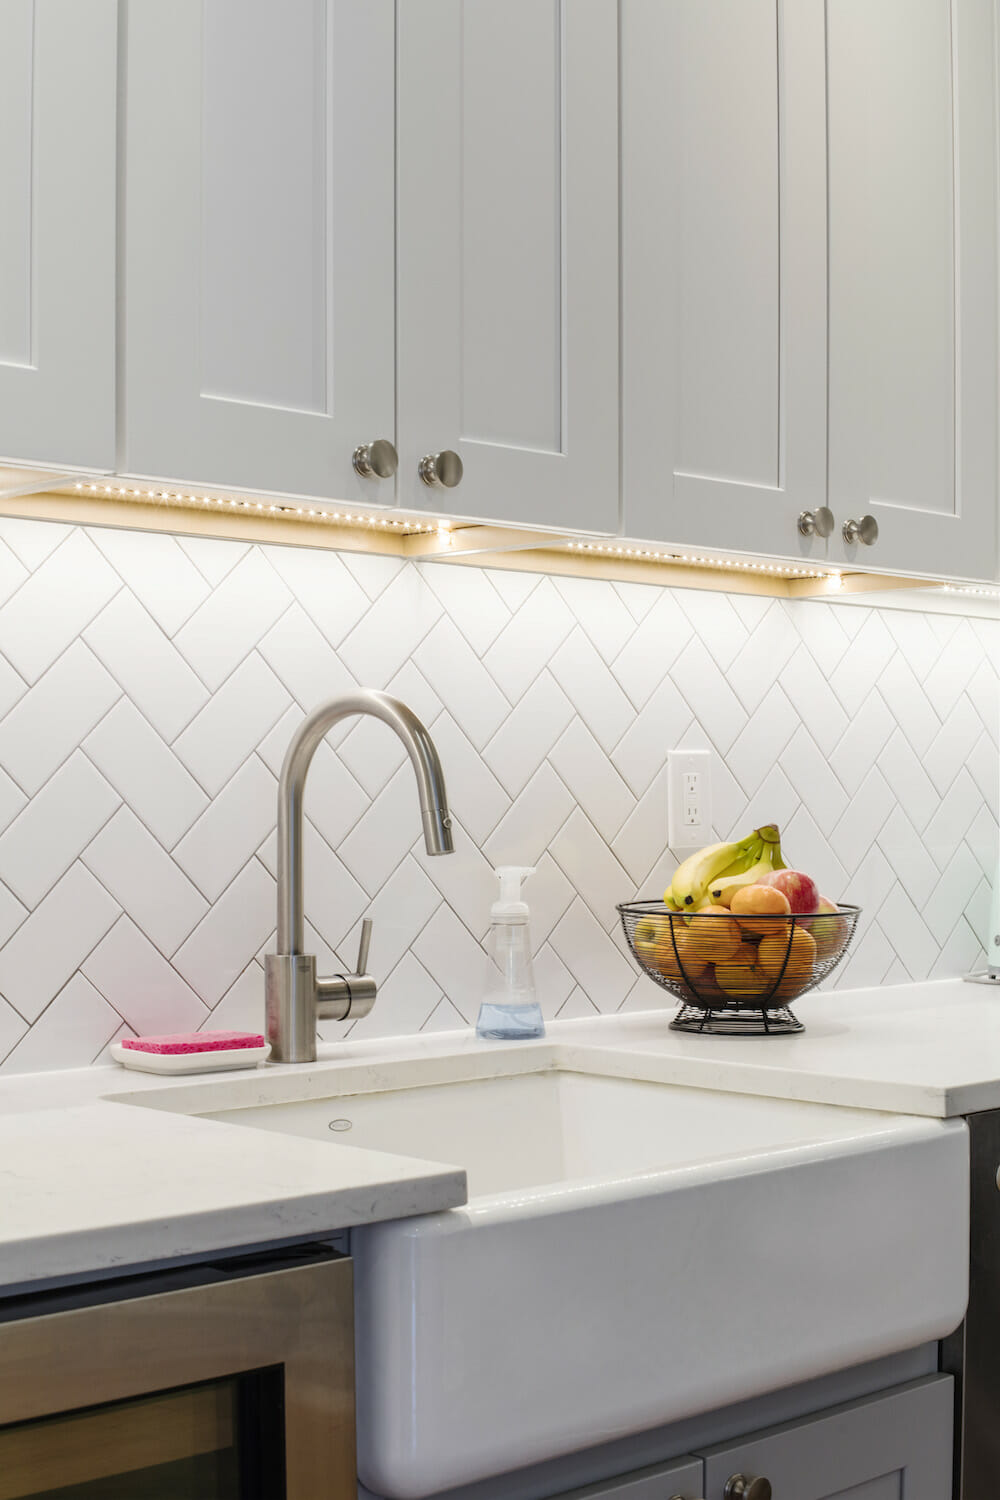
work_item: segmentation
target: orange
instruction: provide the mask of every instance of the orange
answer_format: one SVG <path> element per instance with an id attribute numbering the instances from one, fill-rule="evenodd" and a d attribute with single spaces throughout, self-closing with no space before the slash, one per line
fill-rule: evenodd
<path id="1" fill-rule="evenodd" d="M 788 930 L 777 931 L 761 941 L 758 951 L 760 968 L 774 981 L 781 975 L 775 994 L 775 999 L 791 998 L 800 993 L 812 978 L 816 955 L 816 945 L 809 932 L 796 924 Z"/>
<path id="2" fill-rule="evenodd" d="M 776 929 L 783 930 L 785 925 L 775 919 L 790 914 L 791 908 L 786 896 L 779 890 L 773 887 L 756 884 L 739 889 L 732 898 L 731 907 L 732 915 L 740 917 L 740 925 L 744 932 L 766 937 L 773 934 Z M 763 920 L 755 920 L 759 915 Z"/>

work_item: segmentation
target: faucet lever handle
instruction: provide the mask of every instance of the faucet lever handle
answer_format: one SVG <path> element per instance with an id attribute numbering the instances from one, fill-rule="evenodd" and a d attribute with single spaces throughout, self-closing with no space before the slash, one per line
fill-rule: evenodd
<path id="1" fill-rule="evenodd" d="M 362 926 L 356 972 L 359 976 L 367 974 L 367 969 L 373 924 L 372 919 L 364 918 Z"/>

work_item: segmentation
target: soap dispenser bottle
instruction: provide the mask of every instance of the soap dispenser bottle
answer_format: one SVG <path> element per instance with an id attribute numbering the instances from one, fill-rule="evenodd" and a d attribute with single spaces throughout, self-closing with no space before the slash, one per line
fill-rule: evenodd
<path id="1" fill-rule="evenodd" d="M 544 1022 L 536 996 L 532 963 L 528 907 L 521 897 L 521 882 L 535 872 L 533 867 L 502 866 L 494 871 L 500 882 L 500 896 L 491 909 L 491 927 L 486 941 L 487 975 L 476 1030 L 477 1036 L 484 1039 L 525 1039 L 544 1037 Z"/>

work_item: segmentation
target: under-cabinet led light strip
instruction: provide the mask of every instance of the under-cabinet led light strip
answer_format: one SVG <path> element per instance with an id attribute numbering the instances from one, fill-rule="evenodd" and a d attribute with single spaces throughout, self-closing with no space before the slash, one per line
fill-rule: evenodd
<path id="1" fill-rule="evenodd" d="M 969 585 L 959 585 L 943 584 L 943 592 L 976 596 L 988 598 L 1000 598 L 1000 589 L 995 589 Z"/>
<path id="2" fill-rule="evenodd" d="M 628 546 L 572 541 L 567 544 L 570 549 L 616 559 L 621 558 L 710 568 L 739 570 L 767 574 L 783 578 L 828 579 L 837 586 L 842 576 L 834 571 L 803 568 L 793 565 L 777 564 L 664 552 Z"/>
<path id="3" fill-rule="evenodd" d="M 75 489 L 80 492 L 146 502 L 163 502 L 243 511 L 256 514 L 276 516 L 284 519 L 299 518 L 399 531 L 404 534 L 447 532 L 449 528 L 444 521 L 420 521 L 359 512 L 332 511 L 316 506 L 274 503 L 245 499 L 151 489 L 144 489 L 76 482 Z"/>

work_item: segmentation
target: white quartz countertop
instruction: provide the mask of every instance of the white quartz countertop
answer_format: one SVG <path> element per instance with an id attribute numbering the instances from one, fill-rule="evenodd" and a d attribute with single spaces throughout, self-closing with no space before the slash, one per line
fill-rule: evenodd
<path id="1" fill-rule="evenodd" d="M 461 1168 L 198 1118 L 211 1110 L 402 1087 L 426 1080 L 430 1062 L 435 1082 L 556 1066 L 678 1085 L 941 1118 L 1000 1107 L 1000 990 L 947 980 L 887 988 L 806 996 L 794 1006 L 807 1031 L 791 1038 L 704 1037 L 670 1032 L 667 1009 L 553 1024 L 542 1042 L 483 1044 L 466 1032 L 321 1046 L 316 1065 L 270 1067 L 240 1073 L 162 1078 L 106 1067 L 0 1078 L 0 1289 L 110 1273 L 120 1269 L 240 1247 L 317 1237 L 360 1224 L 457 1207 L 466 1201 L 466 1175 Z"/>
<path id="2" fill-rule="evenodd" d="M 141 1265 L 194 1258 L 218 1251 L 322 1237 L 356 1225 L 426 1213 L 463 1204 L 467 1198 L 465 1171 L 458 1167 L 257 1131 L 174 1113 L 101 1101 L 7 1112 L 0 1119 L 0 1287 L 13 1291 L 37 1283 L 111 1274 Z M 106 1091 L 123 1083 L 119 1075 L 95 1069 Z M 45 1079 L 51 1100 L 58 1090 L 58 1075 L 32 1075 Z"/>

